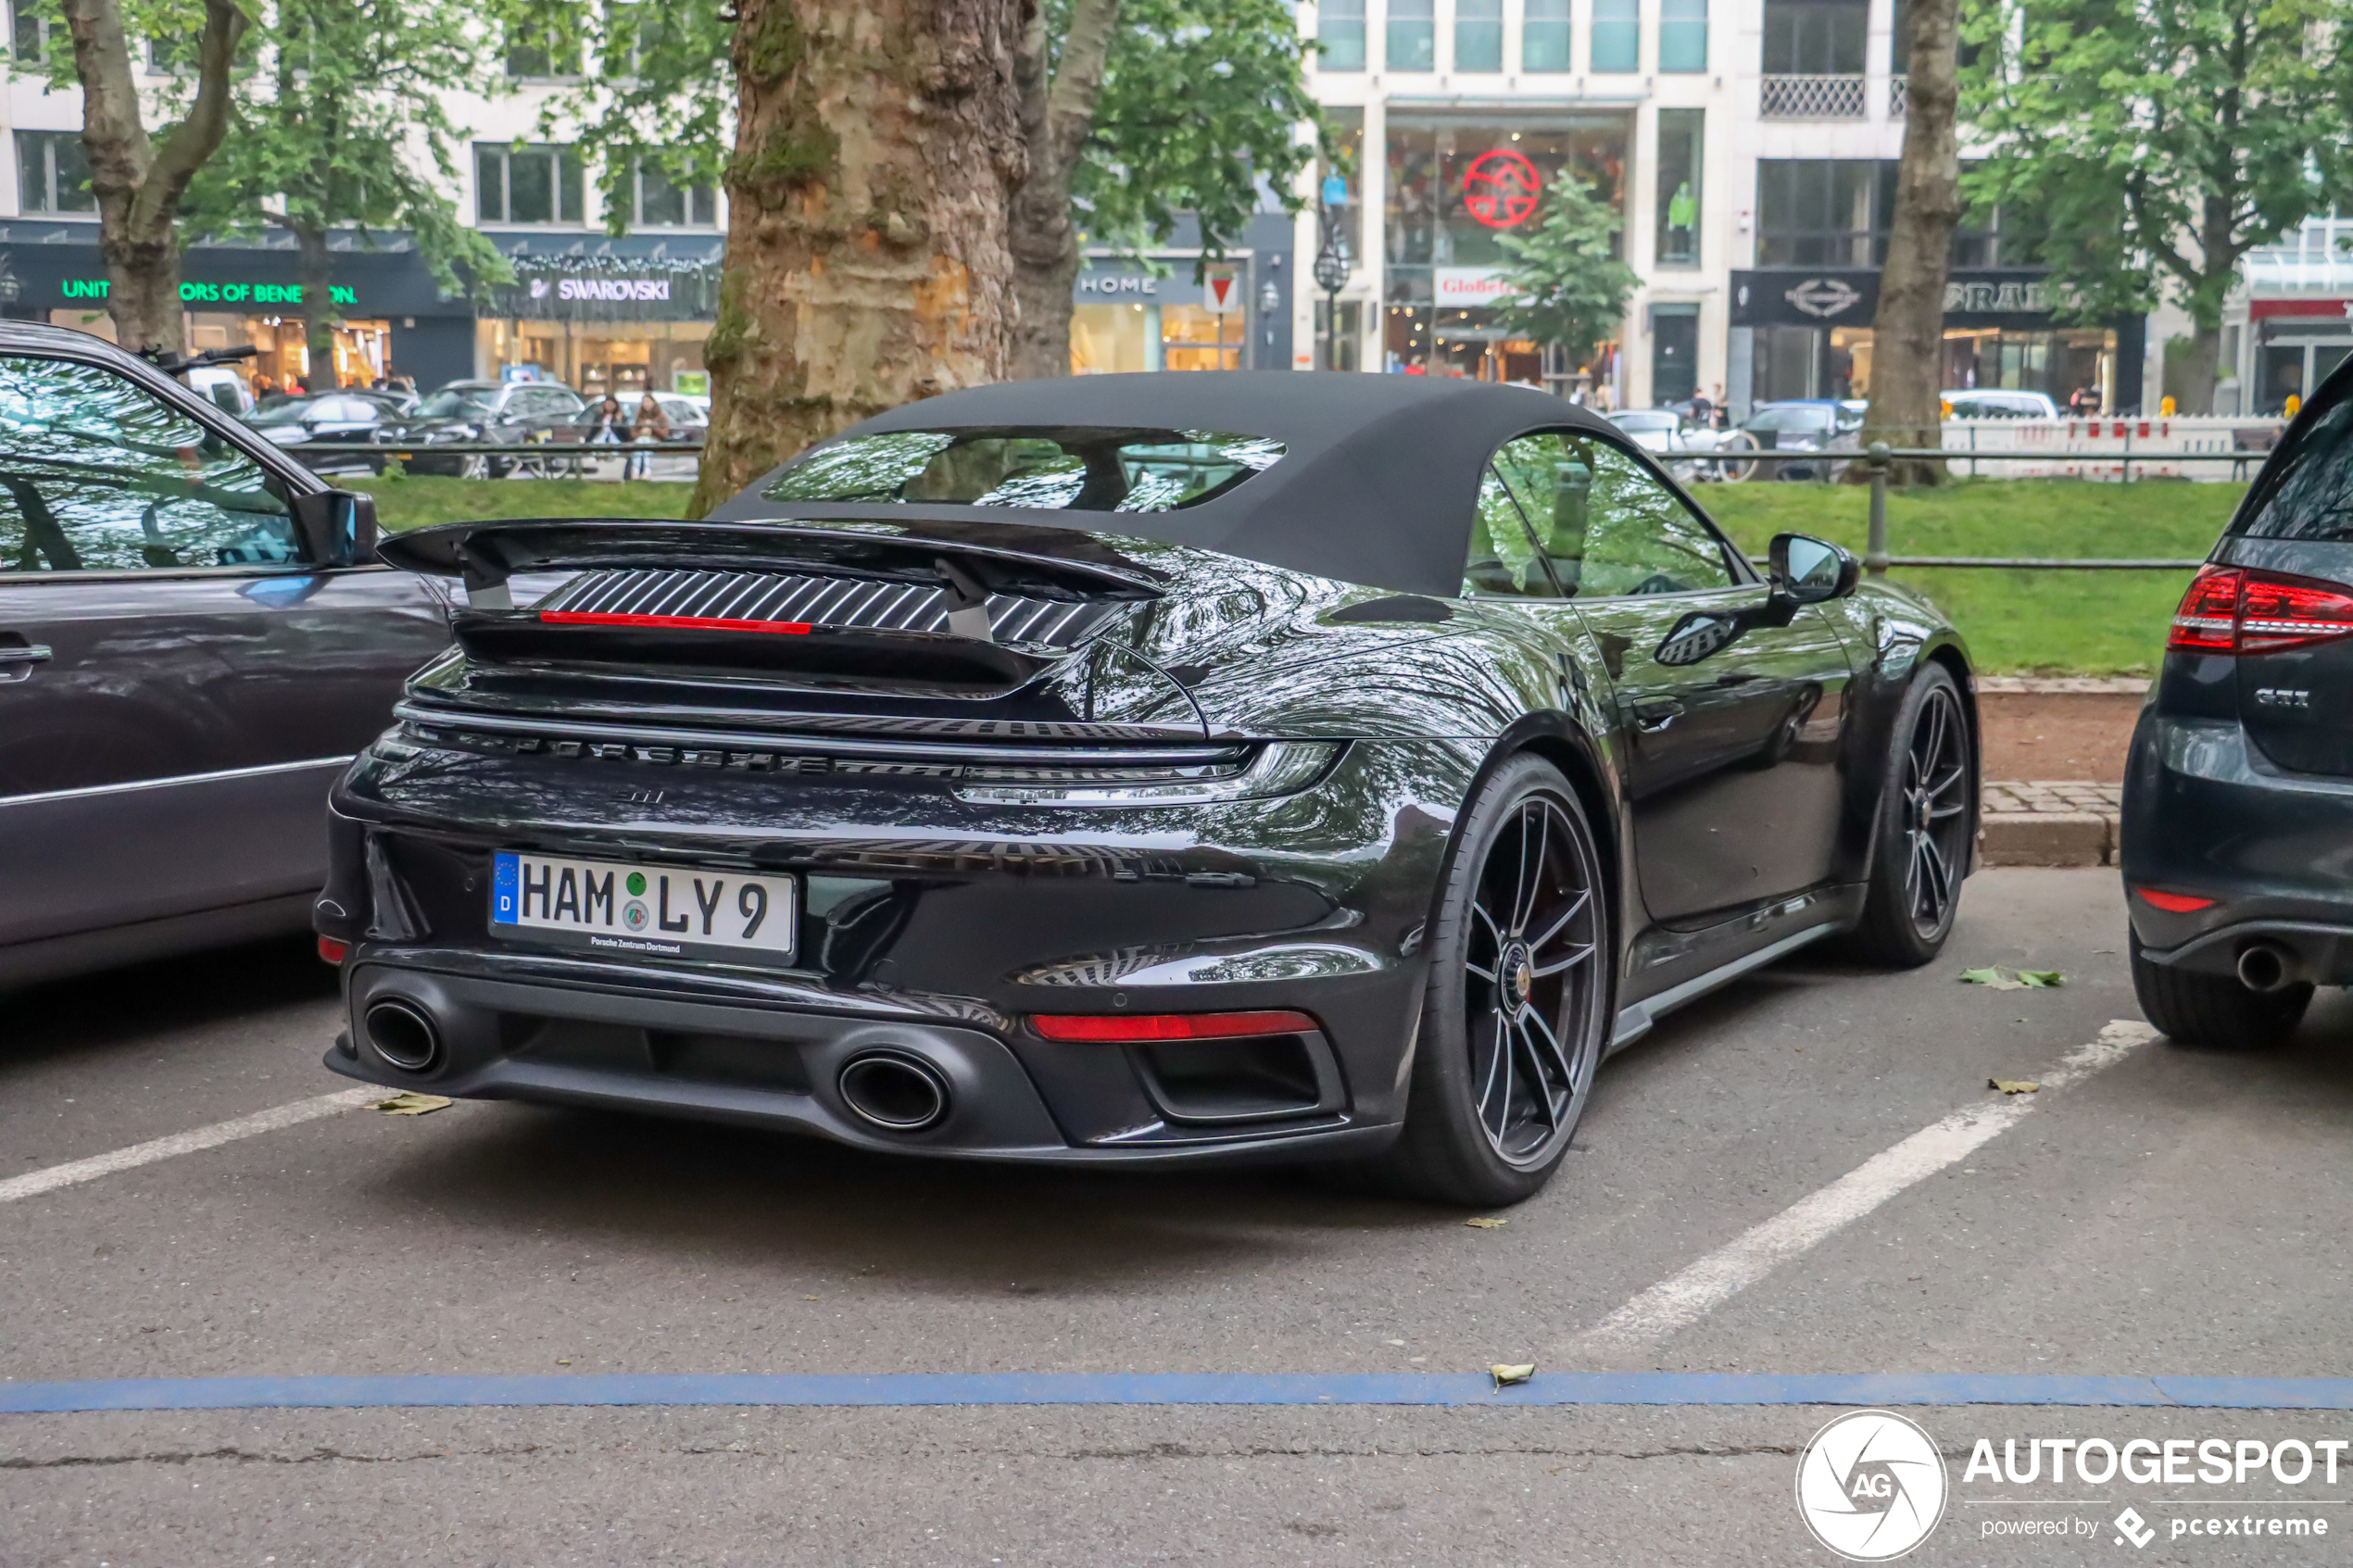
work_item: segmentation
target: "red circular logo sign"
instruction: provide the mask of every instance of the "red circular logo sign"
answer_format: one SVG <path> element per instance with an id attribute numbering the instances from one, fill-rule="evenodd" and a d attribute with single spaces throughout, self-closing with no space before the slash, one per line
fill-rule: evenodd
<path id="1" fill-rule="evenodd" d="M 1537 207 L 1542 178 L 1535 166 L 1521 154 L 1499 148 L 1482 155 L 1471 163 L 1463 179 L 1464 206 L 1471 217 L 1485 226 L 1499 229 L 1513 228 L 1527 219 Z"/>

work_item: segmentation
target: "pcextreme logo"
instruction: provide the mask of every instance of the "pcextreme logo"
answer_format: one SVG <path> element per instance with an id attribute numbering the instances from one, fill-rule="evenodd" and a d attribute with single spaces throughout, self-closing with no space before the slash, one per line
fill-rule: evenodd
<path id="1" fill-rule="evenodd" d="M 1886 1411 L 1868 1410 L 1843 1415 L 1819 1429 L 1800 1460 L 1795 1488 L 1800 1512 L 1814 1536 L 1833 1553 L 1854 1562 L 1886 1562 L 1909 1552 L 1934 1530 L 1947 1505 L 1947 1477 L 1942 1453 L 1924 1429 L 1906 1417 Z"/>

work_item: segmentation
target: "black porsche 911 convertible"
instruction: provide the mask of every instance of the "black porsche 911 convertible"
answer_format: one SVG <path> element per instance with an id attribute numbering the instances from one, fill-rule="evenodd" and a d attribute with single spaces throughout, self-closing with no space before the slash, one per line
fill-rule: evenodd
<path id="1" fill-rule="evenodd" d="M 1283 1158 L 1353 1166 L 1397 1189 L 1481 1205 L 1531 1195 L 1562 1160 L 1603 1060 L 1675 1006 L 1826 936 L 1890 965 L 1923 963 L 1945 940 L 1976 835 L 1975 715 L 1962 643 L 1936 610 L 1819 540 L 1780 535 L 1762 578 L 1680 489 L 1609 424 L 1535 391 L 1378 376 L 1189 373 L 1026 382 L 942 396 L 870 420 L 766 475 L 704 522 L 510 521 L 422 530 L 383 546 L 396 565 L 463 582 L 455 647 L 410 681 L 393 729 L 357 760 L 332 796 L 333 876 L 317 907 L 322 952 L 340 960 L 352 1027 L 326 1060 L 347 1076 L 445 1094 L 641 1109 L 812 1133 L 875 1149 L 1076 1165 Z"/>

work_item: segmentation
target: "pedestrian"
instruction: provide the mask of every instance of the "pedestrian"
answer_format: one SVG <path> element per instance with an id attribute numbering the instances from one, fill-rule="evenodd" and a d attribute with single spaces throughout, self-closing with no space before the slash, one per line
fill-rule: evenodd
<path id="1" fill-rule="evenodd" d="M 2102 400 L 2099 393 L 2095 387 L 2087 383 L 2079 387 L 2070 397 L 2069 407 L 2070 414 L 2079 418 L 2096 418 L 2100 412 Z"/>
<path id="2" fill-rule="evenodd" d="M 632 433 L 620 402 L 609 394 L 601 401 L 592 416 L 589 427 L 588 443 L 593 444 L 623 444 L 629 442 Z M 625 455 L 623 460 L 624 476 L 629 464 Z"/>
<path id="3" fill-rule="evenodd" d="M 1705 395 L 1695 392 L 1688 405 L 1689 424 L 1703 429 L 1712 428 L 1715 406 Z"/>
<path id="4" fill-rule="evenodd" d="M 641 444 L 666 441 L 672 433 L 666 414 L 658 399 L 648 388 L 642 395 L 635 414 L 636 441 Z M 624 477 L 649 477 L 650 454 L 639 450 L 624 466 Z"/>

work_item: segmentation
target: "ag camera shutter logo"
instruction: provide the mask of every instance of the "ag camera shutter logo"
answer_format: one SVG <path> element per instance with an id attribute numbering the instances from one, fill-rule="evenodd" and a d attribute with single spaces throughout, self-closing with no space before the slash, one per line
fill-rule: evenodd
<path id="1" fill-rule="evenodd" d="M 1816 1538 L 1835 1554 L 1853 1562 L 1878 1562 L 1901 1557 L 1927 1538 L 1940 1522 L 1947 1502 L 1947 1476 L 1943 1456 L 1925 1430 L 1906 1417 L 1886 1411 L 1868 1410 L 1843 1415 L 1818 1430 L 1800 1459 L 1795 1493 L 1801 1514 Z"/>

